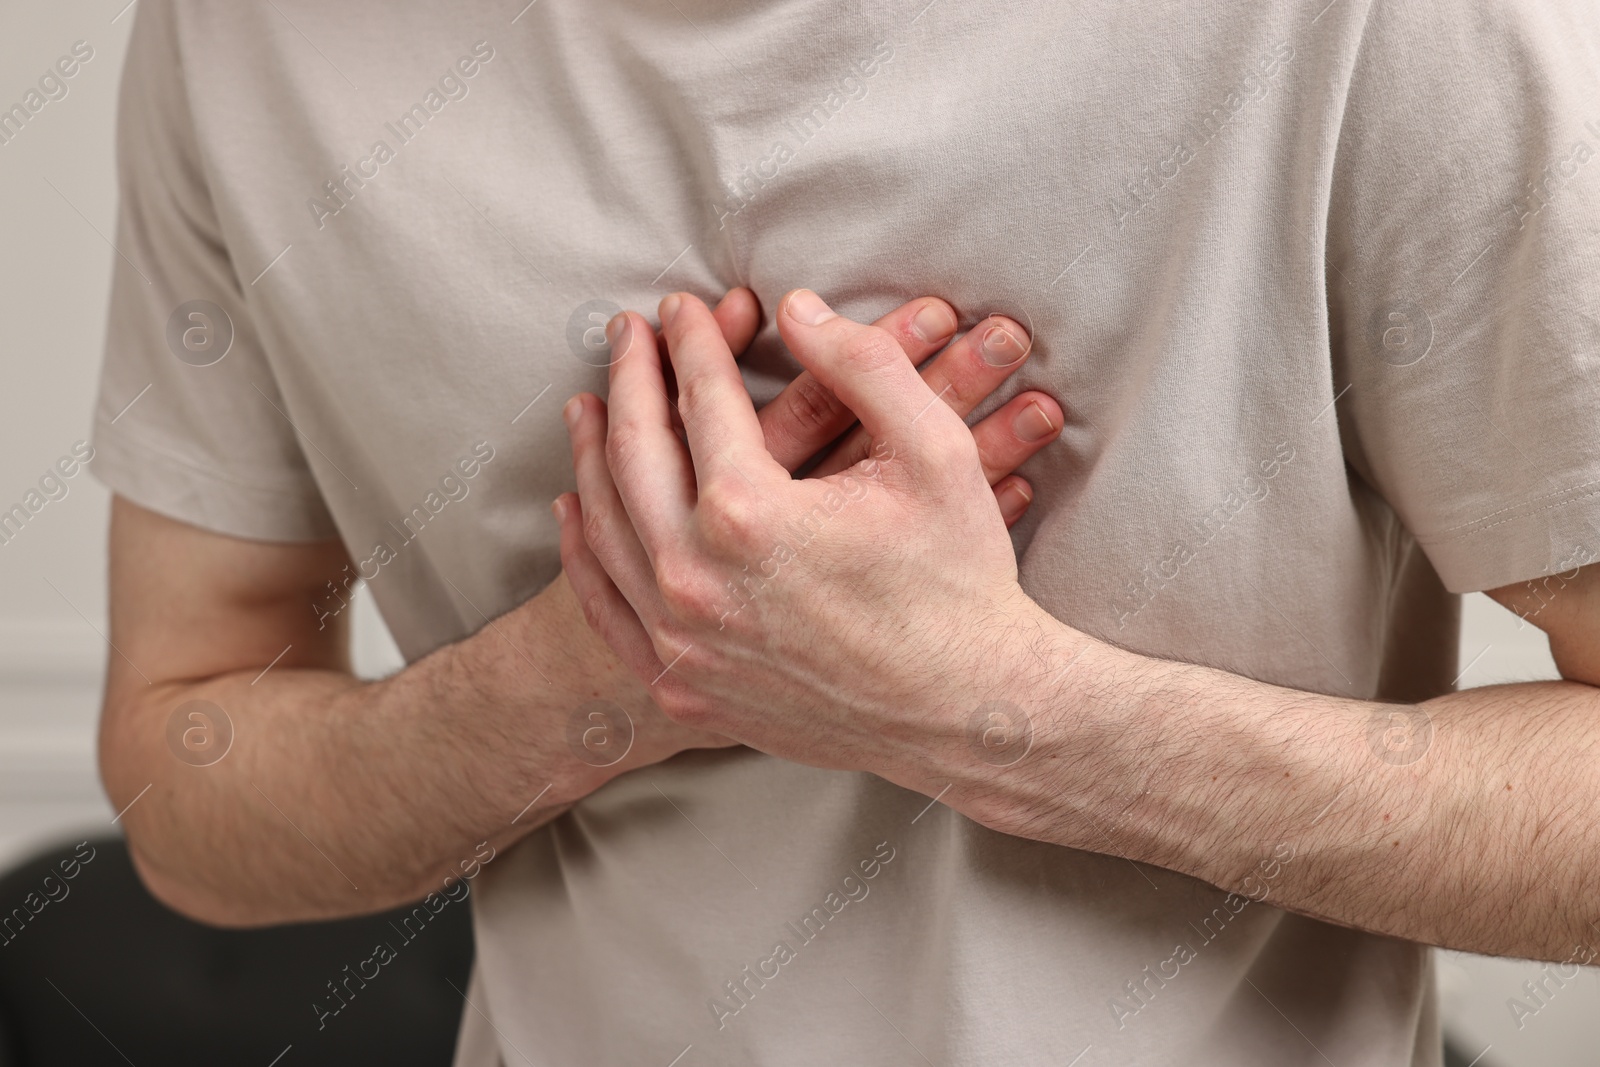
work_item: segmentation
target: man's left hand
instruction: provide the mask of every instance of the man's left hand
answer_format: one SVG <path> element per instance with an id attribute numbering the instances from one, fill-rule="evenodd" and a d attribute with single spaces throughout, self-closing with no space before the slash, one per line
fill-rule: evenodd
<path id="1" fill-rule="evenodd" d="M 992 697 L 1005 663 L 1049 618 L 1019 587 L 1014 552 L 967 425 L 925 383 L 888 333 L 835 315 L 814 293 L 798 289 L 781 302 L 777 329 L 795 357 L 857 415 L 872 444 L 865 459 L 826 477 L 796 479 L 772 457 L 734 359 L 706 305 L 689 294 L 673 294 L 660 303 L 662 334 L 675 375 L 686 446 L 674 426 L 661 355 L 648 322 L 631 312 L 614 319 L 610 407 L 591 395 L 575 397 L 565 408 L 580 493 L 556 501 L 563 525 L 563 563 L 579 599 L 600 605 L 597 627 L 672 719 L 800 763 L 873 772 L 926 789 L 926 757 L 958 741 L 972 710 Z"/>

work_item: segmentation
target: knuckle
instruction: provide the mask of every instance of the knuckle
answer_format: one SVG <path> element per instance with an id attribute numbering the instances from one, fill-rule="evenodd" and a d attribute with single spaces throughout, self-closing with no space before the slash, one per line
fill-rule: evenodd
<path id="1" fill-rule="evenodd" d="M 950 373 L 925 375 L 925 381 L 944 404 L 963 417 L 972 412 L 978 404 L 997 388 L 1000 383 L 983 381 L 974 373 L 962 373 L 959 367 Z"/>
<path id="2" fill-rule="evenodd" d="M 609 544 L 609 528 L 610 524 L 599 507 L 584 508 L 582 525 L 584 537 L 591 551 L 604 562 L 607 557 L 606 549 Z"/>
<path id="3" fill-rule="evenodd" d="M 839 352 L 843 360 L 864 370 L 869 370 L 893 362 L 901 362 L 906 358 L 903 350 L 890 334 L 876 326 L 866 326 L 852 333 L 841 341 Z"/>
<path id="4" fill-rule="evenodd" d="M 702 730 L 709 726 L 712 712 L 711 704 L 698 696 L 690 686 L 673 684 L 666 686 L 656 696 L 656 703 L 666 717 L 678 725 L 689 729 Z M 673 673 L 679 668 L 674 665 Z"/>
<path id="5" fill-rule="evenodd" d="M 632 420 L 619 420 L 612 423 L 607 434 L 605 452 L 607 462 L 613 472 L 626 471 L 636 460 L 642 447 L 643 437 L 640 426 Z"/>
<path id="6" fill-rule="evenodd" d="M 673 557 L 664 557 L 657 561 L 657 584 L 659 595 L 671 618 L 680 621 L 692 630 L 716 622 L 720 600 L 713 581 L 700 573 L 686 561 Z M 677 645 L 679 649 L 692 644 L 692 638 L 667 633 L 663 631 L 657 635 L 664 642 Z"/>
<path id="7" fill-rule="evenodd" d="M 922 450 L 924 456 L 940 469 L 948 471 L 958 470 L 963 467 L 981 463 L 978 447 L 970 431 L 962 423 L 955 426 L 936 425 L 926 437 Z"/>
<path id="8" fill-rule="evenodd" d="M 739 491 L 725 480 L 711 483 L 702 489 L 698 510 L 706 536 L 714 545 L 740 553 L 752 551 L 762 540 L 764 526 L 760 504 L 751 494 Z"/>
<path id="9" fill-rule="evenodd" d="M 693 376 L 678 380 L 677 408 L 685 423 L 698 421 L 702 419 L 714 422 L 717 418 L 717 407 L 715 401 L 718 390 L 717 383 L 701 376 Z"/>
<path id="10" fill-rule="evenodd" d="M 656 571 L 657 586 L 664 604 L 676 615 L 682 615 L 697 604 L 700 598 L 700 582 L 689 566 L 677 557 L 664 556 L 657 560 Z"/>
<path id="11" fill-rule="evenodd" d="M 842 421 L 843 406 L 829 389 L 813 377 L 807 374 L 795 379 L 788 393 L 788 415 L 800 433 L 807 436 L 830 431 Z"/>
<path id="12" fill-rule="evenodd" d="M 603 593 L 596 591 L 583 598 L 581 609 L 586 622 L 594 631 L 604 633 L 606 617 L 606 599 Z"/>

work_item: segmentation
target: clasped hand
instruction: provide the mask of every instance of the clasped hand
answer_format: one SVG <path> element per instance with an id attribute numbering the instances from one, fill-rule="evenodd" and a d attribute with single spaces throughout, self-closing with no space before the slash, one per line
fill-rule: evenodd
<path id="1" fill-rule="evenodd" d="M 590 624 L 645 685 L 669 719 L 799 763 L 880 773 L 957 736 L 972 708 L 993 697 L 1017 628 L 1041 611 L 1021 590 L 1005 515 L 1006 495 L 1029 490 L 1010 470 L 1060 432 L 1060 408 L 1041 394 L 1023 394 L 971 430 L 949 385 L 936 394 L 890 332 L 838 316 L 808 289 L 785 297 L 776 316 L 779 333 L 798 361 L 859 420 L 859 428 L 808 478 L 791 475 L 799 457 L 774 456 L 719 323 L 704 303 L 689 294 L 671 294 L 660 304 L 661 342 L 643 317 L 627 311 L 611 321 L 610 405 L 589 394 L 574 397 L 565 408 L 579 491 L 556 500 L 564 567 Z M 1026 342 L 1009 334 L 1010 355 L 998 360 L 970 333 L 942 356 L 966 363 L 944 375 L 987 393 L 1026 356 Z M 1030 419 L 1049 428 L 1030 441 Z"/>

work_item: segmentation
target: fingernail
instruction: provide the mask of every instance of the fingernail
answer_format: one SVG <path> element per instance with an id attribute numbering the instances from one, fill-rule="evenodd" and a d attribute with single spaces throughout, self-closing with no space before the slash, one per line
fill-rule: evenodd
<path id="1" fill-rule="evenodd" d="M 980 347 L 980 353 L 985 361 L 992 366 L 1001 367 L 1009 366 L 1021 360 L 1027 353 L 1027 349 L 1020 339 L 999 324 L 989 328 L 983 335 Z"/>
<path id="2" fill-rule="evenodd" d="M 926 343 L 941 342 L 954 334 L 958 324 L 954 315 L 946 305 L 938 302 L 927 304 L 916 313 L 911 323 L 912 328 L 917 337 Z"/>
<path id="3" fill-rule="evenodd" d="M 1020 439 L 1026 442 L 1035 442 L 1041 440 L 1055 432 L 1057 428 L 1039 403 L 1034 402 L 1017 415 L 1013 423 L 1014 431 Z"/>
<path id="4" fill-rule="evenodd" d="M 632 323 L 631 317 L 625 311 L 613 317 L 607 324 L 605 333 L 614 356 L 625 354 L 628 348 L 628 341 L 631 335 Z"/>
<path id="5" fill-rule="evenodd" d="M 1008 522 L 1021 515 L 1031 503 L 1033 497 L 1017 481 L 1010 481 L 995 495 L 1002 514 Z"/>
<path id="6" fill-rule="evenodd" d="M 564 494 L 555 498 L 552 502 L 551 509 L 558 523 L 564 523 L 566 518 L 569 505 Z"/>
<path id="7" fill-rule="evenodd" d="M 563 412 L 563 417 L 569 430 L 575 429 L 581 417 L 582 409 L 581 400 L 575 396 L 564 405 Z"/>
<path id="8" fill-rule="evenodd" d="M 681 308 L 682 300 L 679 294 L 673 293 L 662 300 L 659 306 L 659 313 L 662 327 L 666 328 Z"/>
<path id="9" fill-rule="evenodd" d="M 788 315 L 803 325 L 814 326 L 822 323 L 836 315 L 818 295 L 807 289 L 800 289 L 792 292 L 785 303 L 785 308 Z"/>

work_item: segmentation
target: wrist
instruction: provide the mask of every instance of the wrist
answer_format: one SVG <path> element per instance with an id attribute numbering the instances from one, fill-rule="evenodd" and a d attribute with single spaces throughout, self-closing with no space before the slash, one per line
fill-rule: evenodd
<path id="1" fill-rule="evenodd" d="M 994 739 L 1009 743 L 983 748 L 968 731 L 969 759 L 950 770 L 953 786 L 945 800 L 975 820 L 1000 832 L 1178 870 L 1221 885 L 1275 843 L 1260 836 L 1259 822 L 1225 817 L 1232 795 L 1245 790 L 1279 798 L 1292 734 L 1252 716 L 1247 683 L 1202 667 L 1146 657 L 1051 622 L 1056 632 L 1037 647 L 1048 648 L 1056 670 L 1048 678 L 1025 670 L 1031 651 L 1009 660 L 1011 682 L 1005 696 L 1018 724 Z M 1315 772 L 1300 764 L 1294 767 L 1296 785 L 1320 781 Z M 1334 790 L 1316 788 L 1319 797 Z"/>
<path id="2" fill-rule="evenodd" d="M 565 576 L 559 576 L 543 591 L 449 649 L 454 661 L 446 667 L 450 696 L 440 699 L 474 758 L 470 774 L 485 797 L 485 806 L 499 817 L 495 827 L 538 825 L 540 813 L 567 808 L 613 779 L 621 770 L 582 758 L 570 742 L 584 730 L 575 726 L 594 707 L 610 711 L 620 706 L 614 698 L 633 680 L 583 623 Z"/>
<path id="3" fill-rule="evenodd" d="M 944 665 L 928 694 L 926 719 L 917 742 L 898 754 L 891 779 L 933 796 L 948 787 L 947 801 L 954 803 L 958 795 L 974 796 L 995 792 L 998 781 L 1022 763 L 1032 760 L 1043 739 L 1069 729 L 1075 711 L 1058 682 L 1076 669 L 1093 640 L 1057 621 L 1017 588 L 1015 594 L 974 619 L 957 644 L 963 655 L 934 652 L 927 657 Z"/>
<path id="4" fill-rule="evenodd" d="M 1024 596 L 1025 604 L 1012 610 L 1001 641 L 990 649 L 973 675 L 979 681 L 964 704 L 951 703 L 941 732 L 949 739 L 916 788 L 932 796 L 947 788 L 943 801 L 992 830 L 1092 851 L 1108 851 L 1105 833 L 1118 823 L 1135 785 L 1149 777 L 1141 753 L 1152 751 L 1156 723 L 1128 712 L 1121 689 L 1151 661 L 1069 627 Z M 1118 843 L 1116 852 L 1127 855 L 1129 849 Z"/>

